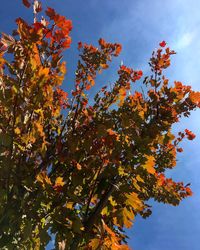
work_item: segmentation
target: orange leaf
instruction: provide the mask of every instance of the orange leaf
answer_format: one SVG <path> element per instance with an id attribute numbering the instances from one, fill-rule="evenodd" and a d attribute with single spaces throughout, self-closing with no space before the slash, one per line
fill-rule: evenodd
<path id="1" fill-rule="evenodd" d="M 116 51 L 115 50 L 115 54 L 117 57 L 120 53 L 122 49 L 122 48 L 121 44 L 117 44 Z"/>
<path id="2" fill-rule="evenodd" d="M 116 135 L 116 132 L 111 129 L 107 129 L 108 134 L 111 135 Z"/>
<path id="3" fill-rule="evenodd" d="M 90 76 L 92 75 L 88 75 L 87 79 L 89 79 L 87 80 L 91 83 L 92 87 L 95 83 L 94 79 Z"/>
<path id="4" fill-rule="evenodd" d="M 191 101 L 194 103 L 199 103 L 200 101 L 200 92 L 191 92 L 189 96 L 190 96 Z"/>
<path id="5" fill-rule="evenodd" d="M 79 171 L 80 169 L 81 171 L 82 167 L 78 162 L 76 166 Z"/>

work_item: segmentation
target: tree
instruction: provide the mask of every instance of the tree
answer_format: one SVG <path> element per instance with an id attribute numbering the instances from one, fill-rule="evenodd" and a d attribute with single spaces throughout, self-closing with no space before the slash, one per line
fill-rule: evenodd
<path id="1" fill-rule="evenodd" d="M 135 83 L 142 78 L 142 72 L 122 65 L 118 71 L 118 79 L 109 90 L 106 85 L 95 95 L 94 100 L 89 99 L 88 90 L 94 86 L 97 74 L 108 68 L 112 58 L 118 56 L 122 45 L 99 39 L 99 48 L 79 42 L 80 59 L 75 74 L 75 85 L 72 93 L 68 95 L 61 87 L 66 71 L 65 64 L 62 60 L 63 51 L 69 48 L 71 43 L 70 32 L 72 28 L 71 21 L 60 15 L 51 8 L 47 8 L 45 18 L 41 16 L 42 7 L 39 1 L 23 0 L 24 5 L 29 8 L 33 4 L 34 16 L 34 24 L 29 24 L 21 18 L 16 19 L 17 27 L 12 36 L 2 33 L 0 45 L 0 182 L 0 249 L 45 249 L 53 234 L 55 238 L 55 249 L 127 249 L 125 228 L 130 228 L 136 215 L 139 214 L 145 218 L 151 214 L 151 208 L 147 202 L 151 198 L 159 202 L 167 203 L 176 206 L 184 198 L 193 194 L 189 186 L 165 177 L 165 170 L 176 166 L 176 154 L 184 150 L 179 146 L 183 138 L 194 139 L 195 135 L 187 129 L 175 136 L 171 130 L 173 124 L 178 122 L 182 116 L 188 117 L 191 111 L 200 107 L 200 92 L 193 92 L 190 87 L 176 81 L 170 84 L 163 72 L 170 64 L 170 58 L 175 52 L 169 49 L 164 41 L 159 44 L 159 48 L 153 53 L 149 63 L 152 74 L 143 78 L 142 92 L 136 91 Z"/>

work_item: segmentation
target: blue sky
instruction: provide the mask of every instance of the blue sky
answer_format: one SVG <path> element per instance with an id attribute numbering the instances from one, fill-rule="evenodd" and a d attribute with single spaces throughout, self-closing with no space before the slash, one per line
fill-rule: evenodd
<path id="1" fill-rule="evenodd" d="M 124 47 L 120 57 L 114 61 L 113 65 L 103 75 L 98 81 L 97 88 L 108 83 L 112 83 L 116 78 L 115 72 L 121 60 L 128 66 L 148 72 L 148 59 L 150 58 L 152 50 L 155 49 L 160 41 L 165 40 L 171 48 L 178 52 L 173 58 L 171 67 L 166 73 L 172 81 L 179 80 L 186 84 L 192 85 L 193 89 L 200 91 L 199 77 L 200 65 L 200 13 L 199 15 L 200 4 L 199 0 L 168 0 L 164 1 L 156 0 L 84 0 L 45 0 L 44 3 L 54 8 L 61 14 L 66 16 L 73 21 L 72 41 L 73 41 L 71 49 L 66 52 L 64 58 L 67 62 L 69 72 L 64 83 L 64 87 L 69 90 L 73 82 L 73 75 L 78 57 L 77 46 L 78 41 L 90 43 L 95 45 L 100 37 L 104 38 L 108 41 L 121 43 Z M 167 173 L 176 180 L 184 180 L 186 184 L 191 181 L 194 194 L 193 197 L 184 200 L 180 206 L 176 207 L 155 203 L 152 203 L 153 207 L 153 213 L 151 217 L 145 220 L 141 219 L 137 217 L 134 227 L 129 232 L 129 240 L 130 246 L 136 250 L 199 250 L 200 220 L 200 141 L 200 111 L 192 113 L 191 119 L 183 119 L 180 124 L 174 127 L 175 132 L 187 128 L 193 131 L 198 136 L 193 142 L 187 141 L 183 142 L 184 152 L 178 156 L 177 168 Z M 22 7 L 21 0 L 16 1 L 10 0 L 1 2 L 0 13 L 1 19 L 0 26 L 0 30 L 4 32 L 10 32 L 14 26 L 14 19 L 19 16 L 31 20 L 31 13 Z"/>

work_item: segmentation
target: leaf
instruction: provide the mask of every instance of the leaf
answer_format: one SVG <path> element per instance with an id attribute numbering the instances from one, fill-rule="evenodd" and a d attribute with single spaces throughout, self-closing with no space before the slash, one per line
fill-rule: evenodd
<path id="1" fill-rule="evenodd" d="M 91 75 L 88 75 L 87 80 L 88 78 L 88 81 L 92 84 L 90 85 L 94 86 L 95 82 Z"/>
<path id="2" fill-rule="evenodd" d="M 124 102 L 124 100 L 126 96 L 126 89 L 123 87 L 119 89 L 119 99 L 120 101 L 119 106 L 122 106 Z"/>
<path id="3" fill-rule="evenodd" d="M 97 250 L 99 248 L 100 240 L 101 239 L 95 238 L 91 240 L 90 240 L 89 244 L 89 248 L 90 246 L 92 250 Z"/>
<path id="4" fill-rule="evenodd" d="M 147 156 L 146 159 L 147 159 L 145 165 L 144 163 L 143 168 L 145 168 L 146 169 L 148 173 L 152 174 L 156 174 L 154 173 L 156 172 L 154 167 L 155 165 L 155 158 L 152 156 Z"/>
<path id="5" fill-rule="evenodd" d="M 163 41 L 158 44 L 162 47 L 165 47 L 166 46 L 166 42 L 164 41 Z"/>
<path id="6" fill-rule="evenodd" d="M 121 52 L 122 48 L 121 44 L 116 44 L 116 48 L 115 55 L 118 56 Z"/>
<path id="7" fill-rule="evenodd" d="M 108 200 L 109 200 L 110 204 L 114 207 L 117 206 L 117 202 L 113 199 L 113 196 L 110 196 Z"/>
<path id="8" fill-rule="evenodd" d="M 127 197 L 126 203 L 125 201 L 126 205 L 130 205 L 135 211 L 142 211 L 144 206 L 143 207 L 143 202 L 139 199 L 137 194 L 134 192 L 133 192 L 129 194 L 124 195 Z"/>
<path id="9" fill-rule="evenodd" d="M 62 191 L 62 188 L 65 184 L 64 180 L 63 182 L 63 177 L 57 177 L 55 181 L 55 183 L 53 187 L 53 189 L 57 191 L 58 192 Z"/>
<path id="10" fill-rule="evenodd" d="M 200 103 L 200 92 L 196 92 L 192 91 L 189 96 L 190 98 L 193 103 L 198 103 L 196 104 Z"/>
<path id="11" fill-rule="evenodd" d="M 144 180 L 139 176 L 141 175 L 137 175 L 136 177 L 137 181 L 144 183 Z"/>
<path id="12" fill-rule="evenodd" d="M 103 69 L 107 69 L 109 66 L 106 64 L 100 64 L 100 65 Z"/>
<path id="13" fill-rule="evenodd" d="M 106 206 L 102 209 L 101 213 L 104 217 L 104 215 L 109 215 L 108 207 Z"/>
<path id="14" fill-rule="evenodd" d="M 35 124 L 34 124 L 37 129 L 37 130 L 39 133 L 41 137 L 45 137 L 45 134 L 43 130 L 43 125 L 39 122 L 35 122 Z"/>
<path id="15" fill-rule="evenodd" d="M 49 7 L 48 7 L 46 11 L 45 11 L 47 16 L 52 20 L 54 20 L 56 14 L 55 10 Z"/>
<path id="16" fill-rule="evenodd" d="M 67 202 L 66 207 L 71 210 L 73 209 L 74 202 Z"/>
<path id="17" fill-rule="evenodd" d="M 40 68 L 38 74 L 39 77 L 47 77 L 49 73 L 49 68 Z"/>
<path id="18" fill-rule="evenodd" d="M 47 184 L 48 185 L 52 185 L 50 178 L 49 178 L 45 172 L 43 172 L 39 173 L 36 177 L 36 180 L 41 183 L 43 187 Z"/>
<path id="19" fill-rule="evenodd" d="M 135 216 L 133 212 L 133 211 L 128 210 L 126 207 L 122 209 L 122 215 L 123 223 L 126 228 L 130 228 L 131 227 L 133 223 L 132 220 L 133 220 Z"/>
<path id="20" fill-rule="evenodd" d="M 186 135 L 189 140 L 192 140 L 197 136 L 189 130 L 187 129 L 185 129 L 185 131 Z"/>
<path id="21" fill-rule="evenodd" d="M 107 129 L 108 134 L 112 136 L 112 135 L 116 135 L 116 132 L 111 129 Z"/>
<path id="22" fill-rule="evenodd" d="M 21 131 L 20 130 L 18 127 L 16 128 L 14 129 L 16 130 L 14 130 L 17 135 L 19 135 Z"/>
<path id="23" fill-rule="evenodd" d="M 78 162 L 76 166 L 79 171 L 80 169 L 81 171 L 82 167 Z"/>
<path id="24" fill-rule="evenodd" d="M 31 6 L 30 2 L 28 1 L 30 0 L 22 0 L 24 5 L 28 8 Z"/>
<path id="25" fill-rule="evenodd" d="M 55 185 L 57 186 L 61 186 L 61 187 L 65 185 L 65 182 L 64 182 L 62 177 L 57 177 L 55 181 Z"/>

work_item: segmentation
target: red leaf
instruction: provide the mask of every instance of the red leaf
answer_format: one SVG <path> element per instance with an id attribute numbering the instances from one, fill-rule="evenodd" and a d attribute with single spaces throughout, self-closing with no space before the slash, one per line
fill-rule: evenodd
<path id="1" fill-rule="evenodd" d="M 54 20 L 54 18 L 56 14 L 55 10 L 51 8 L 48 7 L 46 11 L 45 11 L 47 16 L 52 20 Z"/>
<path id="2" fill-rule="evenodd" d="M 105 48 L 107 45 L 104 39 L 100 38 L 99 41 L 100 46 L 103 48 Z"/>
<path id="3" fill-rule="evenodd" d="M 121 44 L 117 44 L 115 54 L 117 57 L 119 55 L 122 49 L 122 48 Z"/>
<path id="4" fill-rule="evenodd" d="M 164 41 L 163 41 L 158 44 L 162 47 L 165 47 L 166 46 L 166 42 Z"/>
<path id="5" fill-rule="evenodd" d="M 37 22 L 33 24 L 34 28 L 36 31 L 36 32 L 44 27 L 43 24 L 39 23 L 41 22 Z"/>
<path id="6" fill-rule="evenodd" d="M 181 148 L 177 148 L 178 153 L 179 152 L 183 152 L 183 149 Z"/>
<path id="7" fill-rule="evenodd" d="M 197 136 L 189 130 L 187 129 L 185 129 L 185 134 L 186 132 L 187 138 L 190 140 L 192 140 Z"/>
<path id="8" fill-rule="evenodd" d="M 78 42 L 78 49 L 81 49 L 83 47 L 82 42 Z"/>
<path id="9" fill-rule="evenodd" d="M 32 5 L 30 3 L 28 0 L 22 0 L 24 5 L 28 8 Z"/>

